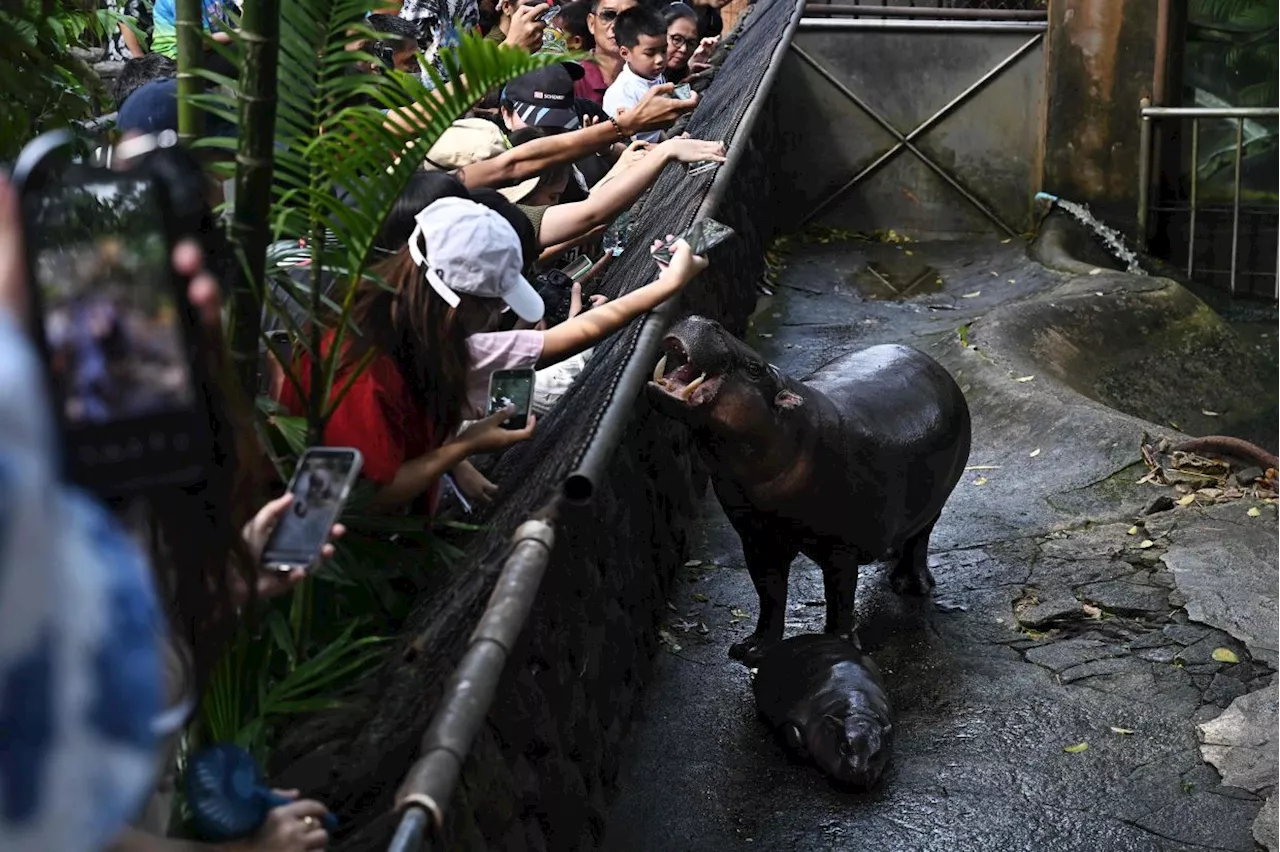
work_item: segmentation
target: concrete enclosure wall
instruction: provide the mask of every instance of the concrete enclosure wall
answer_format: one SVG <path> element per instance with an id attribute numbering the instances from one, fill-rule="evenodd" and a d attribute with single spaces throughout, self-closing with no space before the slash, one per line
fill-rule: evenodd
<path id="1" fill-rule="evenodd" d="M 783 156 L 777 160 L 782 179 L 790 185 L 788 215 L 800 221 L 822 207 L 814 222 L 863 232 L 884 229 L 939 235 L 986 233 L 1002 230 L 916 154 L 904 147 L 835 198 L 838 192 L 900 141 L 867 111 L 874 111 L 903 135 L 909 135 L 1020 50 L 1020 55 L 911 141 L 917 149 L 1015 231 L 1028 230 L 1038 182 L 1040 134 L 1044 76 L 1044 23 L 1018 22 L 981 26 L 973 22 L 913 20 L 891 22 L 804 19 L 778 81 Z"/>

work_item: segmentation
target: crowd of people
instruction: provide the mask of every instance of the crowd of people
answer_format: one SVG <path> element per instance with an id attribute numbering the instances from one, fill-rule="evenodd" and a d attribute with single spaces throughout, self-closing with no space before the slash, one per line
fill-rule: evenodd
<path id="1" fill-rule="evenodd" d="M 681 291 L 707 264 L 680 240 L 669 263 L 656 263 L 652 282 L 612 300 L 590 292 L 600 273 L 623 250 L 646 253 L 659 244 L 626 246 L 625 216 L 668 166 L 723 163 L 724 144 L 665 132 L 699 100 L 675 84 L 708 67 L 721 33 L 716 4 L 581 0 L 559 6 L 510 0 L 459 10 L 437 0 L 409 0 L 370 17 L 372 72 L 418 70 L 434 60 L 455 22 L 477 21 L 490 40 L 524 51 L 587 51 L 586 61 L 554 63 L 494 91 L 432 145 L 381 229 L 370 273 L 330 303 L 350 302 L 349 333 L 335 334 L 335 316 L 312 316 L 289 295 L 311 285 L 305 249 L 271 272 L 298 285 L 273 291 L 292 324 L 267 311 L 262 384 L 286 411 L 303 414 L 312 391 L 312 357 L 337 358 L 323 444 L 358 449 L 381 511 L 435 516 L 446 478 L 471 502 L 490 502 L 498 489 L 469 460 L 527 440 L 603 339 Z M 260 481 L 265 456 L 222 350 L 219 286 L 207 269 L 225 248 L 189 240 L 178 245 L 171 261 L 200 317 L 216 457 L 199 488 L 169 489 L 106 504 L 61 481 L 53 416 L 32 337 L 21 222 L 13 187 L 0 178 L 0 675 L 0 842 L 5 849 L 116 850 L 310 850 L 326 848 L 325 805 L 282 790 L 294 802 L 274 809 L 255 836 L 220 847 L 167 838 L 179 739 L 241 614 L 305 581 L 306 570 L 268 574 L 259 565 L 268 537 L 295 498 L 266 499 L 281 483 Z M 132 55 L 116 85 L 122 138 L 177 128 L 172 1 L 151 6 L 152 33 L 129 30 L 122 49 Z M 503 428 L 513 409 L 489 412 L 489 377 L 499 370 L 536 369 L 533 409 L 523 428 Z M 229 0 L 205 0 L 205 28 L 227 41 Z M 320 327 L 320 352 L 309 350 L 313 322 Z M 348 284 L 322 273 L 330 291 Z"/>

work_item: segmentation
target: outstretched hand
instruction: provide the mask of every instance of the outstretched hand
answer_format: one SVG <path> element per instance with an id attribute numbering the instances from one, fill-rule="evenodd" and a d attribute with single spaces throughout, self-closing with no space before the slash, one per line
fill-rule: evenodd
<path id="1" fill-rule="evenodd" d="M 537 418 L 531 413 L 525 428 L 517 430 L 503 428 L 502 424 L 517 412 L 516 406 L 507 407 L 471 424 L 457 438 L 468 446 L 468 454 L 475 453 L 496 452 L 532 437 Z"/>
<path id="2" fill-rule="evenodd" d="M 639 102 L 630 109 L 620 109 L 615 117 L 624 135 L 630 137 L 642 132 L 663 129 L 671 126 L 682 115 L 695 109 L 699 100 L 697 93 L 692 93 L 690 99 L 682 100 L 673 97 L 675 85 L 667 83 L 650 88 Z"/>

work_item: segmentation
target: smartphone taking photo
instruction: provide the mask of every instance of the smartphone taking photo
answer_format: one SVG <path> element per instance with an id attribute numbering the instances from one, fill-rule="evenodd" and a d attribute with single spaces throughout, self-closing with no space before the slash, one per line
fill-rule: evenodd
<path id="1" fill-rule="evenodd" d="M 503 429 L 517 430 L 524 429 L 527 425 L 532 402 L 535 379 L 535 370 L 531 368 L 516 369 L 495 371 L 490 377 L 488 414 L 492 415 L 509 406 L 515 405 L 517 411 L 501 424 Z"/>
<path id="2" fill-rule="evenodd" d="M 665 241 L 660 247 L 654 249 L 651 253 L 655 260 L 668 265 L 673 258 L 675 243 L 682 239 L 687 242 L 695 255 L 703 256 L 713 247 L 734 236 L 735 232 L 729 227 L 709 218 L 705 218 L 694 222 L 686 232 L 675 239 Z"/>
<path id="3" fill-rule="evenodd" d="M 63 460 L 72 481 L 105 496 L 119 496 L 142 487 L 199 482 L 211 454 L 212 441 L 201 372 L 194 313 L 186 298 L 186 283 L 172 271 L 172 254 L 180 219 L 167 184 L 153 169 L 114 171 L 71 161 L 70 136 L 48 133 L 31 143 L 18 159 L 14 176 L 20 195 L 36 334 L 44 356 L 63 441 Z"/>
<path id="4" fill-rule="evenodd" d="M 288 489 L 294 499 L 268 538 L 261 561 L 267 569 L 285 572 L 298 568 L 309 569 L 318 562 L 333 525 L 341 515 L 362 466 L 362 455 L 354 448 L 314 447 L 306 450 L 298 463 Z"/>

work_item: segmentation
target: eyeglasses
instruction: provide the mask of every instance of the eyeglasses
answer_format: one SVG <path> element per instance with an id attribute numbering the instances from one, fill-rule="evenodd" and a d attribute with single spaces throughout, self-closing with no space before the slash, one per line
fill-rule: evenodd
<path id="1" fill-rule="evenodd" d="M 668 34 L 667 39 L 671 46 L 677 49 L 684 48 L 693 48 L 697 43 L 697 38 L 688 38 L 678 34 Z"/>

